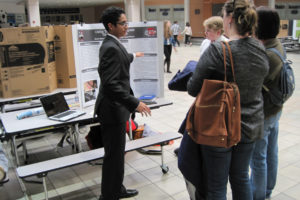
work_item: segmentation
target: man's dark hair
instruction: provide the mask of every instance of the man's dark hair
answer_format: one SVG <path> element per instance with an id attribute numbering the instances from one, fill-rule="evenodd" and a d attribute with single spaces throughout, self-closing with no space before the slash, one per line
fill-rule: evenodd
<path id="1" fill-rule="evenodd" d="M 279 15 L 275 9 L 272 9 L 265 6 L 261 6 L 256 9 L 257 10 L 258 18 L 258 24 L 256 32 L 256 35 L 258 39 L 263 40 L 274 38 L 278 35 L 280 26 L 280 19 Z"/>
<path id="2" fill-rule="evenodd" d="M 110 23 L 116 26 L 117 23 L 121 15 L 121 14 L 125 14 L 125 12 L 122 8 L 116 7 L 110 7 L 104 10 L 102 15 L 101 20 L 106 30 L 109 31 L 109 29 L 108 24 Z"/>

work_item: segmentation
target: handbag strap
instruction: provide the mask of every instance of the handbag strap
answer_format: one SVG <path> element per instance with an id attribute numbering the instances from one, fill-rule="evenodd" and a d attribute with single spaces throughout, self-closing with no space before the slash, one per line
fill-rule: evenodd
<path id="1" fill-rule="evenodd" d="M 227 47 L 230 59 L 231 69 L 233 77 L 233 81 L 236 82 L 234 70 L 234 66 L 233 61 L 231 49 L 229 44 L 227 43 L 229 42 L 223 41 L 220 43 L 222 44 L 224 59 L 225 76 L 224 80 L 227 81 L 226 68 L 226 52 L 225 48 L 226 50 L 225 44 Z"/>
<path id="2" fill-rule="evenodd" d="M 225 46 L 223 42 L 221 42 L 222 47 L 223 51 L 223 56 L 224 70 L 224 81 L 227 82 L 227 77 L 226 62 L 226 53 Z"/>

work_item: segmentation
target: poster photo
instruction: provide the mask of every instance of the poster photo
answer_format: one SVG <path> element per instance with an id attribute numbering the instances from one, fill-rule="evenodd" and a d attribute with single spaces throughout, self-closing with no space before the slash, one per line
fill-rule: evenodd
<path id="1" fill-rule="evenodd" d="M 87 102 L 96 100 L 97 96 L 96 95 L 98 87 L 98 85 L 97 80 L 89 80 L 84 82 L 84 102 Z"/>

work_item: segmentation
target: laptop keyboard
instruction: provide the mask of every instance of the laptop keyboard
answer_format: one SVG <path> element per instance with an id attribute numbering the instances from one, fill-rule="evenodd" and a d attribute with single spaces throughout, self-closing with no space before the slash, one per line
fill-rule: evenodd
<path id="1" fill-rule="evenodd" d="M 77 111 L 70 110 L 68 111 L 67 111 L 57 115 L 54 116 L 57 118 L 61 118 L 67 116 L 76 112 Z"/>

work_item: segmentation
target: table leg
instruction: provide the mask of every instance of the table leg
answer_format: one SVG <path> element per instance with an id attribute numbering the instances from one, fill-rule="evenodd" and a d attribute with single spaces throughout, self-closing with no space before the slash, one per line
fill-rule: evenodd
<path id="1" fill-rule="evenodd" d="M 73 126 L 70 125 L 68 128 L 67 133 L 68 137 L 66 137 L 66 141 L 68 141 L 68 142 L 71 146 L 74 151 L 74 148 L 76 152 L 77 151 L 75 141 L 74 130 Z M 68 140 L 69 138 L 69 142 Z"/>
<path id="2" fill-rule="evenodd" d="M 79 124 L 77 124 L 79 123 L 75 124 L 75 131 L 74 132 L 76 148 L 77 148 L 78 152 L 81 152 L 82 150 L 82 148 L 80 138 Z"/>
<path id="3" fill-rule="evenodd" d="M 130 114 L 128 122 L 129 126 L 129 139 L 132 140 L 133 140 L 132 126 L 131 122 L 132 118 L 131 120 L 131 114 Z"/>
<path id="4" fill-rule="evenodd" d="M 22 191 L 24 195 L 24 199 L 27 200 L 29 199 L 25 185 L 23 181 L 22 182 L 22 178 L 21 180 L 18 176 L 17 179 L 20 185 Z"/>
<path id="5" fill-rule="evenodd" d="M 161 158 L 162 166 L 161 164 L 162 171 L 164 174 L 168 172 L 169 170 L 168 166 L 164 164 L 164 152 L 163 145 L 165 144 L 161 144 Z"/>
<path id="6" fill-rule="evenodd" d="M 44 176 L 42 177 L 43 181 L 43 185 L 44 189 L 45 199 L 48 200 L 48 194 L 46 180 L 46 176 Z"/>
<path id="7" fill-rule="evenodd" d="M 26 143 L 26 140 L 24 140 L 23 142 L 22 140 L 23 152 L 23 156 L 25 163 L 26 165 L 28 161 L 27 162 L 28 154 Z"/>
<path id="8" fill-rule="evenodd" d="M 11 144 L 13 153 L 15 157 L 17 167 L 18 166 L 20 166 L 19 157 L 18 156 L 17 149 L 16 140 L 16 136 L 13 136 L 12 139 Z"/>

